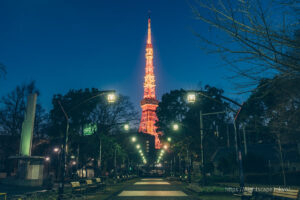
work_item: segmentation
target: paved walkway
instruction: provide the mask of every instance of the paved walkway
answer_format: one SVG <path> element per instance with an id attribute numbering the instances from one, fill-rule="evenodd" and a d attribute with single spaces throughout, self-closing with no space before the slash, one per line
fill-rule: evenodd
<path id="1" fill-rule="evenodd" d="M 147 200 L 153 199 L 154 200 L 162 200 L 160 199 L 167 200 L 183 200 L 192 199 L 184 192 L 183 192 L 181 187 L 177 185 L 172 185 L 172 183 L 160 178 L 143 178 L 134 183 L 134 184 L 127 187 L 122 191 L 114 197 L 111 199 L 116 200 L 136 200 L 140 199 Z"/>

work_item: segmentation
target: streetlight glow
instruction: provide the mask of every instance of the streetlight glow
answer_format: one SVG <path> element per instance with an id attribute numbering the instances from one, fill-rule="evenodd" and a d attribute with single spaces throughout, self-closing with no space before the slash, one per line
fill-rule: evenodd
<path id="1" fill-rule="evenodd" d="M 162 147 L 166 150 L 169 148 L 167 147 L 169 146 L 165 145 Z"/>
<path id="2" fill-rule="evenodd" d="M 116 95 L 114 93 L 110 93 L 107 95 L 107 99 L 108 103 L 114 103 L 116 100 Z"/>
<path id="3" fill-rule="evenodd" d="M 169 136 L 167 139 L 168 142 L 171 142 L 171 138 Z"/>
<path id="4" fill-rule="evenodd" d="M 179 129 L 179 125 L 177 124 L 173 124 L 173 130 L 176 131 Z"/>
<path id="5" fill-rule="evenodd" d="M 58 152 L 59 150 L 60 149 L 56 147 L 52 150 L 55 152 Z"/>
<path id="6" fill-rule="evenodd" d="M 194 93 L 189 93 L 187 96 L 187 101 L 190 103 L 194 103 L 196 100 L 196 94 Z"/>
<path id="7" fill-rule="evenodd" d="M 132 142 L 136 142 L 136 137 L 132 137 L 131 140 Z"/>
<path id="8" fill-rule="evenodd" d="M 140 149 L 140 145 L 139 144 L 135 146 L 137 147 L 135 148 Z"/>
<path id="9" fill-rule="evenodd" d="M 127 131 L 128 131 L 130 127 L 129 128 L 129 124 L 125 124 L 124 126 L 124 130 Z"/>
<path id="10" fill-rule="evenodd" d="M 50 161 L 50 157 L 45 157 L 46 162 L 47 161 Z"/>

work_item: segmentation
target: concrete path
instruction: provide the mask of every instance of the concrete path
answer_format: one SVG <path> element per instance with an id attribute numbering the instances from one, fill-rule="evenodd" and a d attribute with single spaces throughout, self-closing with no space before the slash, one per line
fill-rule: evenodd
<path id="1" fill-rule="evenodd" d="M 120 193 L 110 199 L 117 200 L 137 200 L 141 199 L 146 200 L 180 200 L 185 200 L 192 199 L 192 198 L 188 196 L 185 192 L 183 192 L 181 187 L 178 185 L 173 185 L 172 183 L 165 180 L 161 178 L 144 178 L 140 179 L 132 185 L 128 186 L 122 191 Z"/>

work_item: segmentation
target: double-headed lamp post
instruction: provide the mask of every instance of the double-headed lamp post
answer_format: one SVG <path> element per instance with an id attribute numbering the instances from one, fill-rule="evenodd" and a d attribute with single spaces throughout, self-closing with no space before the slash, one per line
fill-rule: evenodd
<path id="1" fill-rule="evenodd" d="M 238 141 L 238 139 L 236 121 L 237 116 L 242 107 L 242 104 L 240 104 L 233 100 L 227 97 L 220 95 L 221 98 L 226 100 L 240 107 L 240 109 L 238 111 L 234 110 L 228 106 L 226 107 L 237 114 L 236 115 L 234 121 L 235 142 L 235 146 L 238 164 L 239 166 L 240 186 L 240 188 L 244 189 L 244 176 L 243 171 L 242 156 L 240 148 L 237 141 Z M 201 158 L 202 172 L 204 172 L 204 165 L 203 146 L 203 115 L 208 115 L 224 113 L 224 111 L 212 113 L 208 113 L 202 114 L 202 112 L 200 109 L 200 133 L 201 139 L 200 137 L 201 142 L 200 146 L 201 152 Z M 196 94 L 198 94 L 205 97 L 210 99 L 218 103 L 222 104 L 223 103 L 207 95 L 200 91 L 195 91 L 197 92 L 192 91 L 194 92 L 189 92 L 187 96 L 187 101 L 190 103 L 194 103 L 196 100 Z"/>
<path id="2" fill-rule="evenodd" d="M 66 130 L 64 136 L 62 147 L 61 160 L 62 160 L 61 165 L 60 181 L 59 185 L 58 196 L 58 200 L 60 200 L 63 198 L 64 188 L 64 182 L 66 171 L 67 150 L 68 137 L 69 125 L 69 118 L 68 113 L 74 110 L 79 107 L 79 106 L 88 102 L 95 98 L 106 94 L 107 96 L 107 101 L 108 103 L 112 103 L 115 102 L 116 98 L 116 95 L 114 90 L 109 90 L 105 91 L 101 91 L 96 95 L 83 101 L 69 110 L 70 111 L 66 112 L 63 106 L 59 100 L 58 103 L 63 113 L 66 120 Z M 100 150 L 100 154 L 101 156 L 101 152 Z"/>

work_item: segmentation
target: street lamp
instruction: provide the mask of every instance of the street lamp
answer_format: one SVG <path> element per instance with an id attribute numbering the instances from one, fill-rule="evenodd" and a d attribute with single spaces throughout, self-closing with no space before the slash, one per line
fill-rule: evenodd
<path id="1" fill-rule="evenodd" d="M 162 147 L 166 150 L 169 148 L 167 147 L 169 146 L 165 145 Z"/>
<path id="2" fill-rule="evenodd" d="M 139 144 L 135 146 L 137 147 L 135 148 L 140 149 L 140 145 Z"/>
<path id="3" fill-rule="evenodd" d="M 128 131 L 130 127 L 129 124 L 125 124 L 124 126 L 124 130 L 127 131 Z"/>
<path id="4" fill-rule="evenodd" d="M 116 97 L 114 89 L 109 91 L 101 91 L 96 95 L 83 101 L 70 109 L 66 112 L 63 106 L 59 100 L 58 99 L 58 103 L 63 113 L 66 120 L 66 130 L 64 134 L 64 137 L 62 147 L 62 152 L 61 159 L 62 157 L 61 168 L 61 174 L 59 187 L 58 194 L 59 192 L 58 199 L 59 200 L 60 200 L 63 198 L 64 188 L 64 182 L 66 170 L 67 150 L 68 139 L 69 123 L 70 117 L 69 119 L 68 113 L 69 113 L 80 106 L 81 105 L 86 103 L 93 99 L 102 95 L 107 94 L 107 99 L 108 103 L 112 103 L 116 101 Z M 101 164 L 101 139 L 100 141 L 100 145 L 99 158 Z"/>
<path id="5" fill-rule="evenodd" d="M 187 101 L 190 103 L 194 103 L 196 100 L 196 94 L 193 92 L 189 92 L 187 96 Z"/>
<path id="6" fill-rule="evenodd" d="M 244 189 L 244 176 L 243 171 L 242 156 L 240 148 L 238 144 L 237 139 L 238 135 L 237 134 L 237 130 L 236 119 L 243 105 L 238 103 L 235 101 L 229 98 L 222 95 L 218 95 L 221 96 L 219 97 L 226 100 L 240 107 L 241 108 L 237 111 L 233 109 L 227 105 L 226 106 L 228 109 L 236 113 L 236 115 L 233 122 L 234 124 L 235 139 L 235 143 L 237 159 L 239 167 L 240 183 L 240 188 Z M 201 153 L 202 169 L 203 172 L 203 166 L 204 168 L 203 161 L 204 163 L 203 156 L 203 116 L 206 115 L 213 115 L 223 113 L 225 112 L 220 112 L 208 113 L 202 114 L 202 112 L 200 109 L 200 125 L 201 143 L 200 145 L 201 149 Z M 195 92 L 189 92 L 187 97 L 187 101 L 190 103 L 194 103 L 196 100 L 196 96 Z M 216 102 L 220 104 L 224 104 L 223 103 L 219 101 L 208 95 L 207 95 L 200 91 L 197 91 L 197 95 L 198 94 Z M 203 178 L 204 176 L 206 174 L 203 174 Z"/>
<path id="7" fill-rule="evenodd" d="M 176 123 L 174 124 L 173 125 L 173 130 L 176 131 L 179 129 L 179 125 Z"/>
<path id="8" fill-rule="evenodd" d="M 133 143 L 136 142 L 136 137 L 132 137 L 131 140 Z"/>
<path id="9" fill-rule="evenodd" d="M 169 137 L 167 139 L 168 142 L 171 142 L 172 139 Z"/>
<path id="10" fill-rule="evenodd" d="M 116 97 L 115 93 L 110 93 L 107 95 L 107 99 L 108 103 L 114 103 L 116 101 Z"/>
<path id="11" fill-rule="evenodd" d="M 52 150 L 56 153 L 59 151 L 59 148 L 56 147 Z"/>

